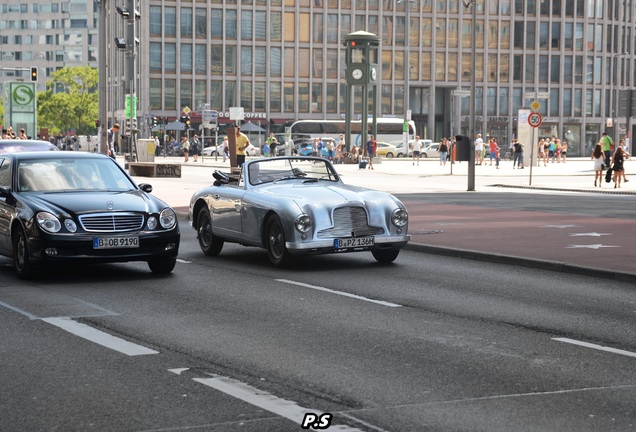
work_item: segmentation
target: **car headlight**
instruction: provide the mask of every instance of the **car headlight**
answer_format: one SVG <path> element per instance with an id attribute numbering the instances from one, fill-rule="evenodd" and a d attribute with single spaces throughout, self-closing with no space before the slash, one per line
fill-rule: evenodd
<path id="1" fill-rule="evenodd" d="M 154 230 L 157 226 L 158 223 L 156 218 L 154 216 L 150 216 L 147 222 L 147 228 L 150 230 Z"/>
<path id="2" fill-rule="evenodd" d="M 71 219 L 65 219 L 64 221 L 64 225 L 69 232 L 73 233 L 77 231 L 77 226 L 75 222 Z"/>
<path id="3" fill-rule="evenodd" d="M 313 223 L 311 217 L 305 214 L 303 214 L 296 217 L 294 224 L 295 222 L 295 227 L 298 232 L 305 233 L 312 229 Z"/>
<path id="4" fill-rule="evenodd" d="M 391 222 L 393 225 L 397 227 L 401 227 L 405 226 L 408 222 L 408 214 L 406 210 L 402 209 L 397 209 L 392 212 L 391 218 Z"/>
<path id="5" fill-rule="evenodd" d="M 164 229 L 172 229 L 177 223 L 177 216 L 172 208 L 165 208 L 160 214 L 159 220 L 161 225 Z"/>
<path id="6" fill-rule="evenodd" d="M 36 216 L 37 223 L 43 230 L 51 233 L 55 233 L 59 232 L 61 228 L 61 224 L 58 218 L 54 215 L 50 213 L 46 212 L 39 212 Z"/>

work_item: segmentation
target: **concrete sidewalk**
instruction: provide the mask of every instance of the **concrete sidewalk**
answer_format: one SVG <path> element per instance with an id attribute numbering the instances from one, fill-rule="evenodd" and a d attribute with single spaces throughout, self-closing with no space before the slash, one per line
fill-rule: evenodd
<path id="1" fill-rule="evenodd" d="M 442 165 L 436 160 L 421 160 L 419 166 L 408 159 L 385 160 L 374 164 L 375 170 L 359 170 L 357 165 L 335 165 L 345 183 L 386 191 L 399 196 L 408 208 L 410 216 L 409 229 L 412 239 L 407 247 L 411 249 L 481 260 L 534 267 L 579 274 L 586 274 L 636 283 L 636 199 L 636 177 L 618 189 L 608 182 L 594 188 L 593 162 L 585 157 L 559 164 L 512 170 L 512 162 L 504 161 L 497 170 L 494 165 L 476 166 L 475 191 L 468 192 L 467 162 Z M 206 156 L 204 161 L 182 164 L 182 178 L 157 178 L 135 177 L 136 183 L 147 182 L 153 185 L 153 194 L 170 204 L 183 216 L 187 214 L 190 196 L 197 190 L 212 183 L 212 173 L 216 168 L 229 172 L 229 164 Z M 554 202 L 539 208 L 532 203 L 543 197 Z M 156 158 L 156 162 L 180 163 L 182 158 Z M 500 195 L 504 204 L 491 205 Z M 628 181 L 630 165 L 629 160 L 626 165 Z M 188 233 L 189 227 L 184 227 L 183 232 Z"/>

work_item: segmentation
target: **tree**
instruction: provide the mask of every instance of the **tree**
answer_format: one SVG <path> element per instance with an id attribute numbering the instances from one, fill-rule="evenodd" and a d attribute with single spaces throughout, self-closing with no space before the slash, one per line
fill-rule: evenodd
<path id="1" fill-rule="evenodd" d="M 53 73 L 47 83 L 46 91 L 38 93 L 37 97 L 38 105 L 38 127 L 47 127 L 50 134 L 56 134 L 63 131 L 72 131 L 79 135 L 89 135 L 95 133 L 95 121 L 98 117 L 99 108 L 98 99 L 98 70 L 89 66 L 83 67 L 65 67 Z"/>

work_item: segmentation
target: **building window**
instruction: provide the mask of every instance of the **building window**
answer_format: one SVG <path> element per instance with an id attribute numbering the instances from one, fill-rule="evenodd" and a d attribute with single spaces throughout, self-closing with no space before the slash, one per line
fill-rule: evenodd
<path id="1" fill-rule="evenodd" d="M 163 87 L 164 95 L 164 105 L 163 109 L 168 110 L 172 109 L 172 110 L 176 109 L 176 80 L 172 79 L 165 79 L 164 82 L 164 89 Z"/>
<path id="2" fill-rule="evenodd" d="M 165 72 L 172 73 L 176 73 L 176 44 L 172 43 L 166 43 L 164 46 L 164 52 L 163 63 L 164 63 L 163 67 Z"/>
<path id="3" fill-rule="evenodd" d="M 266 82 L 256 82 L 254 85 L 254 110 L 257 112 L 266 112 Z"/>
<path id="4" fill-rule="evenodd" d="M 327 89 L 326 96 L 326 113 L 336 113 L 338 108 L 337 88 L 337 84 L 327 84 L 326 91 Z"/>
<path id="5" fill-rule="evenodd" d="M 281 112 L 281 84 L 278 82 L 271 82 L 270 85 L 269 104 L 269 108 L 271 112 Z"/>
<path id="6" fill-rule="evenodd" d="M 270 77 L 280 77 L 282 73 L 282 59 L 281 48 L 275 47 L 269 48 L 270 57 L 268 66 L 269 70 Z"/>
<path id="7" fill-rule="evenodd" d="M 322 84 L 312 84 L 312 96 L 311 101 L 312 105 L 311 108 L 311 112 L 319 113 L 322 112 Z"/>
<path id="8" fill-rule="evenodd" d="M 212 39 L 222 39 L 223 35 L 223 18 L 222 13 L 223 13 L 221 9 L 211 9 L 210 28 L 210 34 Z"/>
<path id="9" fill-rule="evenodd" d="M 253 13 L 250 11 L 241 11 L 241 40 L 245 40 L 249 41 L 253 40 Z"/>
<path id="10" fill-rule="evenodd" d="M 192 73 L 192 44 L 181 44 L 180 57 L 180 73 Z"/>
<path id="11" fill-rule="evenodd" d="M 270 29 L 269 33 L 271 41 L 280 42 L 282 39 L 282 12 L 270 12 Z"/>
<path id="12" fill-rule="evenodd" d="M 242 76 L 252 76 L 252 55 L 253 55 L 251 47 L 241 47 L 241 63 L 240 67 Z"/>
<path id="13" fill-rule="evenodd" d="M 164 21 L 165 19 L 164 28 L 164 32 L 165 36 L 170 37 L 176 37 L 176 8 L 172 7 L 164 7 Z"/>
<path id="14" fill-rule="evenodd" d="M 207 73 L 207 64 L 206 45 L 202 44 L 196 44 L 195 47 L 195 74 L 203 75 Z"/>
<path id="15" fill-rule="evenodd" d="M 155 42 L 151 42 L 149 45 L 149 63 L 150 71 L 160 73 L 163 69 L 161 43 Z"/>
<path id="16" fill-rule="evenodd" d="M 181 110 L 187 106 L 190 107 L 192 103 L 192 95 L 193 97 L 192 88 L 192 81 L 189 79 L 182 79 L 180 82 L 180 104 L 179 109 Z"/>
<path id="17" fill-rule="evenodd" d="M 255 40 L 260 41 L 267 41 L 267 15 L 265 11 L 256 11 L 255 30 Z"/>
<path id="18" fill-rule="evenodd" d="M 196 8 L 195 25 L 196 38 L 208 38 L 207 31 L 207 22 L 206 9 L 202 8 Z"/>
<path id="19" fill-rule="evenodd" d="M 235 10 L 227 10 L 225 20 L 225 36 L 226 40 L 237 40 L 237 16 Z"/>
<path id="20" fill-rule="evenodd" d="M 150 36 L 161 36 L 162 32 L 162 8 L 158 6 L 150 6 L 150 16 L 149 20 L 150 24 Z"/>
<path id="21" fill-rule="evenodd" d="M 284 53 L 284 62 L 283 62 L 285 70 L 284 75 L 285 77 L 294 78 L 296 69 L 295 64 L 296 64 L 294 48 L 285 48 Z M 285 108 L 287 108 L 287 103 L 285 100 Z M 285 92 L 287 91 L 285 88 Z"/>
<path id="22" fill-rule="evenodd" d="M 284 83 L 284 101 L 283 99 L 284 106 L 284 112 L 289 113 L 294 113 L 294 83 Z"/>
<path id="23" fill-rule="evenodd" d="M 252 100 L 252 83 L 243 81 L 241 84 L 241 92 L 240 90 L 241 95 L 240 106 L 249 111 L 253 110 L 252 105 L 253 107 Z"/>
<path id="24" fill-rule="evenodd" d="M 313 48 L 312 65 L 312 77 L 317 78 L 322 78 L 323 74 L 324 67 L 323 56 L 323 50 L 320 48 Z"/>
<path id="25" fill-rule="evenodd" d="M 499 112 L 498 110 L 499 115 L 503 116 L 507 116 L 509 115 L 509 111 L 508 102 L 509 96 L 508 88 L 501 88 L 499 91 L 499 105 L 498 103 Z"/>
<path id="26" fill-rule="evenodd" d="M 225 50 L 225 71 L 226 75 L 235 75 L 237 71 L 236 67 L 237 61 L 237 48 L 233 46 L 228 46 Z"/>
<path id="27" fill-rule="evenodd" d="M 549 115 L 551 116 L 558 117 L 560 116 L 559 109 L 561 105 L 560 102 L 560 94 L 559 89 L 551 89 L 550 91 L 549 108 Z"/>
<path id="28" fill-rule="evenodd" d="M 180 37 L 192 37 L 193 33 L 192 24 L 192 8 L 182 7 L 180 11 Z"/>
<path id="29" fill-rule="evenodd" d="M 194 106 L 197 110 L 204 105 L 207 101 L 206 80 L 195 80 L 194 104 Z"/>
<path id="30" fill-rule="evenodd" d="M 210 72 L 214 75 L 221 75 L 223 71 L 223 58 L 222 54 L 223 50 L 222 46 L 216 45 L 211 45 L 211 67 Z"/>
<path id="31" fill-rule="evenodd" d="M 236 95 L 236 83 L 234 82 L 227 82 L 226 80 L 224 88 L 225 96 L 225 102 L 224 106 L 227 107 L 231 107 L 236 106 L 237 102 Z"/>

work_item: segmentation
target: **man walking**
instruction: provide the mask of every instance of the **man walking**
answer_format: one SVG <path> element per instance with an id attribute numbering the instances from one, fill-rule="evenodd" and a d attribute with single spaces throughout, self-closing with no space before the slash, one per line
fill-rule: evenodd
<path id="1" fill-rule="evenodd" d="M 605 158 L 605 163 L 606 167 L 610 167 L 611 163 L 611 152 L 613 149 L 613 139 L 608 135 L 604 132 L 602 135 L 601 140 L 600 140 L 603 147 L 603 150 Z"/>
<path id="2" fill-rule="evenodd" d="M 115 159 L 116 155 L 116 139 L 115 134 L 119 132 L 120 130 L 120 125 L 117 123 L 115 123 L 112 128 L 108 130 L 108 155 Z"/>
<path id="3" fill-rule="evenodd" d="M 482 152 L 482 151 L 484 147 L 484 142 L 481 134 L 477 134 L 477 139 L 476 139 L 474 144 L 475 152 L 475 164 L 477 165 L 481 165 L 483 161 Z"/>

